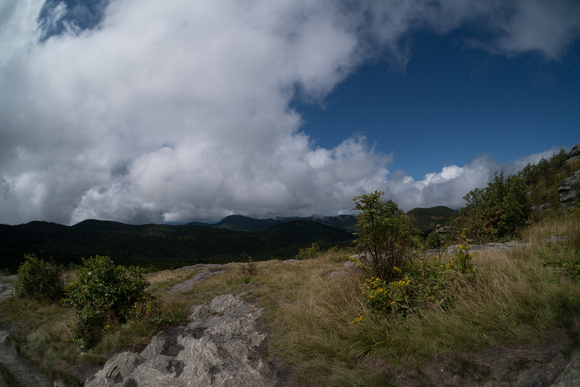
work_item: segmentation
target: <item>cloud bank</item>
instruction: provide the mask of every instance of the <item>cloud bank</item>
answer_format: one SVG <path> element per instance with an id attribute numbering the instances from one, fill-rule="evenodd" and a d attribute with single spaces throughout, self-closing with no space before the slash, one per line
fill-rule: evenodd
<path id="1" fill-rule="evenodd" d="M 475 43 L 486 49 L 509 55 L 531 50 L 555 60 L 580 33 L 580 5 L 574 1 L 431 1 L 246 1 L 194 2 L 189 1 L 117 0 L 96 2 L 88 8 L 78 1 L 5 0 L 0 6 L 0 223 L 15 224 L 37 219 L 72 224 L 88 218 L 109 219 L 131 223 L 219 219 L 233 213 L 255 216 L 327 214 L 349 212 L 354 196 L 380 188 L 406 209 L 441 204 L 456 207 L 462 205 L 461 197 L 471 189 L 485 184 L 500 165 L 489 158 L 479 158 L 464 167 L 449 166 L 418 181 L 399 173 L 389 174 L 388 166 L 393 156 L 377 153 L 364 137 L 352 136 L 333 149 L 320 148 L 301 128 L 301 118 L 291 107 L 293 101 L 323 101 L 327 94 L 364 62 L 380 56 L 403 68 L 410 54 L 404 42 L 415 29 L 428 28 L 442 35 L 470 21 L 491 32 L 492 39 Z"/>

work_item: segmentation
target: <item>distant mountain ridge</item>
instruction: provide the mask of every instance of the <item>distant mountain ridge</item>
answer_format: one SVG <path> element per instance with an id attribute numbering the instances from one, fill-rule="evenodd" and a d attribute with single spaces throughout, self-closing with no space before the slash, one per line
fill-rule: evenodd
<path id="1" fill-rule="evenodd" d="M 352 231 L 344 228 L 303 219 L 274 224 L 270 229 L 254 231 L 244 231 L 232 229 L 238 220 L 238 226 L 245 224 L 261 225 L 261 222 L 253 222 L 246 219 L 235 217 L 222 223 L 221 227 L 204 226 L 195 224 L 177 225 L 148 224 L 142 225 L 130 225 L 117 222 L 93 220 L 86 220 L 70 227 L 50 222 L 36 221 L 14 226 L 0 224 L 0 268 L 15 272 L 25 254 L 36 254 L 45 258 L 51 257 L 58 263 L 80 263 L 82 257 L 86 258 L 96 255 L 109 255 L 116 263 L 144 266 L 154 265 L 158 269 L 179 267 L 197 263 L 223 263 L 244 260 L 250 255 L 255 259 L 285 259 L 295 257 L 300 248 L 308 247 L 315 242 L 323 248 L 334 246 L 349 246 L 354 237 Z"/>
<path id="2" fill-rule="evenodd" d="M 345 215 L 331 216 L 315 215 L 308 217 L 279 217 L 263 219 L 254 218 L 241 215 L 231 215 L 214 224 L 209 224 L 198 222 L 186 223 L 192 225 L 200 225 L 215 228 L 243 231 L 258 231 L 267 230 L 275 226 L 296 221 L 310 221 L 355 231 L 357 222 L 356 215 Z M 440 217 L 441 219 L 438 224 L 444 225 L 458 212 L 446 206 L 438 206 L 427 208 L 415 208 L 406 213 L 415 219 L 415 225 L 421 232 L 431 231 L 434 227 L 434 218 Z"/>
<path id="3" fill-rule="evenodd" d="M 315 215 L 308 217 L 280 217 L 263 219 L 259 219 L 238 215 L 232 215 L 223 219 L 219 222 L 215 224 L 209 224 L 206 226 L 217 228 L 228 229 L 242 231 L 257 231 L 268 230 L 275 226 L 296 221 L 308 221 L 315 222 L 326 225 L 344 228 L 350 230 L 354 230 L 357 222 L 354 215 L 325 216 L 319 215 Z M 200 224 L 198 221 L 192 224 Z"/>
<path id="4" fill-rule="evenodd" d="M 323 248 L 334 246 L 351 246 L 357 221 L 354 215 L 295 217 L 284 217 L 257 219 L 239 215 L 231 215 L 214 224 L 208 224 L 196 222 L 180 225 L 149 224 L 133 225 L 113 221 L 87 220 L 71 226 L 42 221 L 35 221 L 25 224 L 12 226 L 0 224 L 0 268 L 15 272 L 24 254 L 36 254 L 47 258 L 51 257 L 58 263 L 80 263 L 80 259 L 96 255 L 110 255 L 116 262 L 143 266 L 154 265 L 158 268 L 171 268 L 196 263 L 221 263 L 241 260 L 246 254 L 258 259 L 285 259 L 294 257 L 300 248 L 308 247 L 315 242 Z M 416 220 L 418 228 L 427 224 L 430 217 L 455 213 L 450 209 L 443 206 L 433 209 L 416 209 L 409 212 Z"/>

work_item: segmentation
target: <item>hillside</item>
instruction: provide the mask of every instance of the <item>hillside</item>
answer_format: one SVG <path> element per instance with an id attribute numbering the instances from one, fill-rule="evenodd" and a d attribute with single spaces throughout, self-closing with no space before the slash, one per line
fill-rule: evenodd
<path id="1" fill-rule="evenodd" d="M 176 226 L 150 224 L 146 225 L 129 225 L 116 222 L 87 220 L 73 226 L 67 226 L 46 222 L 35 222 L 14 226 L 0 225 L 0 251 L 3 258 L 1 268 L 15 272 L 24 255 L 33 253 L 40 256 L 49 257 L 60 263 L 80 263 L 82 257 L 101 255 L 111 256 L 116 262 L 147 267 L 153 265 L 158 268 L 171 268 L 198 263 L 223 263 L 240 260 L 249 255 L 259 260 L 275 258 L 293 258 L 300 248 L 308 247 L 315 242 L 324 247 L 348 244 L 354 238 L 351 231 L 342 228 L 307 220 L 296 220 L 276 225 L 272 228 L 249 232 L 223 227 L 210 227 L 191 224 Z M 255 224 L 264 222 L 256 220 Z"/>

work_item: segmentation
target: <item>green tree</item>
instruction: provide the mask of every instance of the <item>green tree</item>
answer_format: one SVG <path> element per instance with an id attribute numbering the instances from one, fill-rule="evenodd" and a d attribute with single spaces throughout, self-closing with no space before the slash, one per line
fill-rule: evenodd
<path id="1" fill-rule="evenodd" d="M 375 275 L 383 281 L 389 281 L 397 277 L 396 268 L 401 266 L 412 257 L 419 244 L 417 236 L 418 232 L 413 225 L 413 219 L 400 210 L 397 204 L 391 200 L 385 201 L 380 198 L 385 194 L 379 191 L 362 195 L 354 198 L 355 205 L 354 210 L 360 211 L 357 217 L 357 247 L 363 251 L 364 259 L 360 261 Z"/>
<path id="2" fill-rule="evenodd" d="M 62 270 L 53 262 L 48 262 L 38 258 L 33 254 L 29 255 L 24 255 L 25 260 L 19 267 L 17 272 L 18 278 L 15 284 L 15 292 L 18 297 L 32 299 L 40 301 L 56 301 L 60 300 L 63 294 L 64 285 L 62 278 Z"/>
<path id="3" fill-rule="evenodd" d="M 143 276 L 143 270 L 135 267 L 126 268 L 122 266 L 115 266 L 112 260 L 105 256 L 95 256 L 87 260 L 83 259 L 84 266 L 78 269 L 76 279 L 69 284 L 66 290 L 67 295 L 64 301 L 68 305 L 74 308 L 77 320 L 76 335 L 84 347 L 90 347 L 97 343 L 108 328 L 115 323 L 124 323 L 133 316 L 137 309 L 138 304 L 146 302 L 152 298 L 146 290 L 149 284 Z"/>

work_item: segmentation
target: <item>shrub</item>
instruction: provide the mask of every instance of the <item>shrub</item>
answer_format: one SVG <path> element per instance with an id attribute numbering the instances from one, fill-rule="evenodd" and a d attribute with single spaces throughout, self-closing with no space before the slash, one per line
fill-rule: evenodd
<path id="1" fill-rule="evenodd" d="M 78 269 L 77 278 L 68 285 L 65 303 L 74 308 L 77 321 L 75 332 L 76 336 L 84 347 L 90 347 L 97 343 L 113 323 L 124 323 L 141 309 L 141 304 L 145 303 L 151 299 L 151 295 L 146 290 L 149 284 L 144 278 L 142 269 L 133 267 L 127 268 L 120 266 L 115 266 L 109 257 L 103 256 L 96 256 L 87 260 L 83 259 L 84 266 Z"/>
<path id="2" fill-rule="evenodd" d="M 257 262 L 253 261 L 251 256 L 249 256 L 246 263 L 240 264 L 239 265 L 240 271 L 245 275 L 252 276 L 256 276 L 258 272 Z"/>
<path id="3" fill-rule="evenodd" d="M 395 267 L 400 267 L 414 255 L 417 248 L 419 248 L 418 232 L 413 225 L 413 220 L 398 208 L 397 204 L 391 200 L 387 201 L 380 200 L 384 192 L 376 191 L 374 193 L 370 193 L 354 198 L 355 204 L 354 210 L 361 211 L 357 217 L 357 238 L 356 242 L 364 257 L 361 262 L 371 273 L 382 281 L 389 282 L 398 276 Z"/>
<path id="4" fill-rule="evenodd" d="M 33 254 L 29 255 L 25 255 L 25 261 L 19 266 L 17 274 L 18 278 L 15 284 L 15 292 L 18 297 L 32 299 L 40 301 L 56 301 L 61 299 L 64 287 L 62 277 L 62 270 L 53 262 L 48 262 L 38 258 Z"/>
<path id="5" fill-rule="evenodd" d="M 532 214 L 531 202 L 527 194 L 527 188 L 523 177 L 515 175 L 504 178 L 503 171 L 495 175 L 494 180 L 484 189 L 475 189 L 469 192 L 464 198 L 467 202 L 467 206 L 460 211 L 460 215 L 463 225 L 471 237 L 482 242 L 516 237 L 524 227 L 528 225 Z"/>
<path id="6" fill-rule="evenodd" d="M 432 249 L 436 249 L 440 248 L 443 244 L 443 240 L 439 233 L 437 232 L 437 228 L 429 233 L 426 239 L 427 248 L 428 247 Z"/>
<path id="7" fill-rule="evenodd" d="M 314 258 L 320 253 L 320 249 L 318 244 L 313 242 L 310 248 L 303 248 L 299 249 L 299 253 L 296 255 L 296 259 L 310 259 Z"/>

